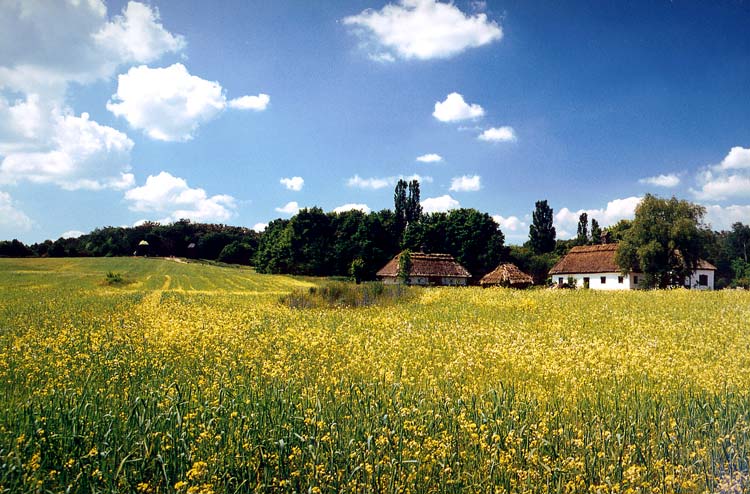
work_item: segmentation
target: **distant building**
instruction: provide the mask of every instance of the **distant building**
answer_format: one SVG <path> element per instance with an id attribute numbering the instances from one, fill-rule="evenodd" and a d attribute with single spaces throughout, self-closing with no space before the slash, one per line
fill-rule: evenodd
<path id="1" fill-rule="evenodd" d="M 515 288 L 526 288 L 533 285 L 533 278 L 529 275 L 520 270 L 517 266 L 511 263 L 502 263 L 494 270 L 483 277 L 480 281 L 480 285 L 484 287 L 495 286 L 499 286 Z"/>
<path id="2" fill-rule="evenodd" d="M 611 244 L 573 247 L 549 272 L 554 284 L 561 286 L 568 282 L 568 278 L 574 279 L 578 288 L 586 287 L 599 290 L 625 290 L 638 288 L 643 281 L 644 275 L 639 272 L 631 272 L 624 276 L 615 260 L 618 243 Z M 705 290 L 713 290 L 716 267 L 704 260 L 700 260 L 696 271 L 683 283 L 686 288 Z"/>
<path id="3" fill-rule="evenodd" d="M 415 285 L 466 286 L 471 274 L 449 254 L 430 254 L 419 252 L 410 253 L 411 267 L 409 274 L 409 284 Z M 402 282 L 399 276 L 399 269 L 400 257 L 404 253 L 400 253 L 375 274 L 386 284 L 394 284 Z"/>

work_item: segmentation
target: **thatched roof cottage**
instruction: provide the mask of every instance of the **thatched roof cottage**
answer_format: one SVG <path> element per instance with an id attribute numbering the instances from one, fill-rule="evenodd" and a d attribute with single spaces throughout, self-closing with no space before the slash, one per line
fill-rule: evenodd
<path id="1" fill-rule="evenodd" d="M 529 275 L 520 270 L 517 266 L 511 263 L 502 263 L 494 270 L 483 277 L 480 281 L 480 285 L 484 287 L 495 286 L 500 286 L 516 288 L 526 288 L 533 285 L 533 278 Z"/>
<path id="2" fill-rule="evenodd" d="M 409 271 L 409 284 L 418 285 L 465 286 L 470 278 L 470 273 L 449 254 L 413 252 L 410 255 L 411 267 Z M 377 277 L 385 283 L 390 284 L 400 283 L 399 274 L 399 265 L 403 251 L 395 257 L 376 273 Z"/>
<path id="3" fill-rule="evenodd" d="M 575 279 L 577 288 L 585 287 L 601 290 L 625 290 L 638 288 L 643 279 L 643 274 L 638 272 L 632 272 L 627 275 L 623 275 L 615 260 L 618 243 L 573 247 L 549 272 L 553 282 L 559 286 L 567 283 L 569 277 Z M 705 260 L 701 260 L 696 271 L 684 282 L 687 288 L 706 290 L 712 290 L 714 286 L 714 275 L 717 268 Z"/>

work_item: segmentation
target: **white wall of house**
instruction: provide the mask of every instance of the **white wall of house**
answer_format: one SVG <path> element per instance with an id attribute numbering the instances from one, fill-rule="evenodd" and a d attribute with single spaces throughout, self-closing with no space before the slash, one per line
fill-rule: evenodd
<path id="1" fill-rule="evenodd" d="M 686 286 L 692 289 L 705 290 L 714 290 L 714 278 L 715 272 L 714 270 L 698 269 L 690 276 L 686 283 Z"/>
<path id="2" fill-rule="evenodd" d="M 466 286 L 468 282 L 467 278 L 447 277 L 441 277 L 441 284 L 445 286 Z M 430 284 L 429 277 L 411 276 L 409 280 L 409 285 L 420 286 L 426 286 Z M 397 277 L 382 277 L 383 284 L 396 284 L 401 283 L 401 279 Z"/>
<path id="3" fill-rule="evenodd" d="M 633 275 L 623 275 L 619 273 L 579 273 L 567 275 L 555 275 L 552 282 L 559 284 L 560 277 L 566 284 L 569 276 L 576 280 L 576 288 L 582 288 L 585 286 L 585 280 L 588 279 L 588 285 L 590 289 L 603 290 L 627 290 L 634 286 L 633 281 Z"/>
<path id="4" fill-rule="evenodd" d="M 449 286 L 466 286 L 467 284 L 467 280 L 466 278 L 444 277 L 442 279 L 442 285 Z"/>
<path id="5" fill-rule="evenodd" d="M 579 273 L 581 274 L 563 275 L 554 275 L 553 282 L 559 285 L 561 277 L 563 283 L 567 283 L 568 277 L 572 277 L 577 280 L 576 288 L 584 288 L 584 281 L 587 277 L 589 281 L 589 288 L 599 290 L 619 290 L 638 289 L 640 284 L 643 280 L 643 273 L 632 273 L 624 276 L 618 273 Z M 710 270 L 700 269 L 692 274 L 686 282 L 685 286 L 692 289 L 705 290 L 714 290 L 714 280 L 715 270 Z"/>

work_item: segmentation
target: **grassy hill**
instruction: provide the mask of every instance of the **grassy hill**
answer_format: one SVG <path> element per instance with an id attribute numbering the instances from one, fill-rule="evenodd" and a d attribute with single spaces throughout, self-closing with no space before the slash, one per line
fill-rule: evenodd
<path id="1" fill-rule="evenodd" d="M 295 288 L 311 286 L 311 284 L 291 277 L 278 275 L 258 275 L 251 267 L 221 266 L 197 262 L 187 262 L 177 259 L 130 257 L 113 257 L 109 258 L 44 258 L 0 259 L 0 286 L 9 289 L 16 287 L 32 288 L 37 287 L 78 290 L 96 289 L 104 284 L 108 272 L 121 274 L 124 279 L 123 290 L 157 290 L 249 293 L 283 293 Z"/>

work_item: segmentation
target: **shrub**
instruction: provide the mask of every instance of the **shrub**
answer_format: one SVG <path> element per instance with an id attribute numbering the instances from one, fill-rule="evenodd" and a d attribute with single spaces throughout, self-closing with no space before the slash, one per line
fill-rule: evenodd
<path id="1" fill-rule="evenodd" d="M 108 271 L 105 276 L 105 280 L 108 285 L 123 284 L 125 281 L 122 274 L 110 271 Z"/>
<path id="2" fill-rule="evenodd" d="M 350 282 L 334 281 L 327 281 L 320 286 L 294 290 L 289 294 L 281 297 L 280 302 L 288 307 L 297 309 L 316 308 L 351 307 L 366 307 L 376 305 L 390 305 L 409 300 L 416 293 L 413 288 L 402 285 L 385 285 L 380 282 L 370 282 L 357 285 Z"/>

